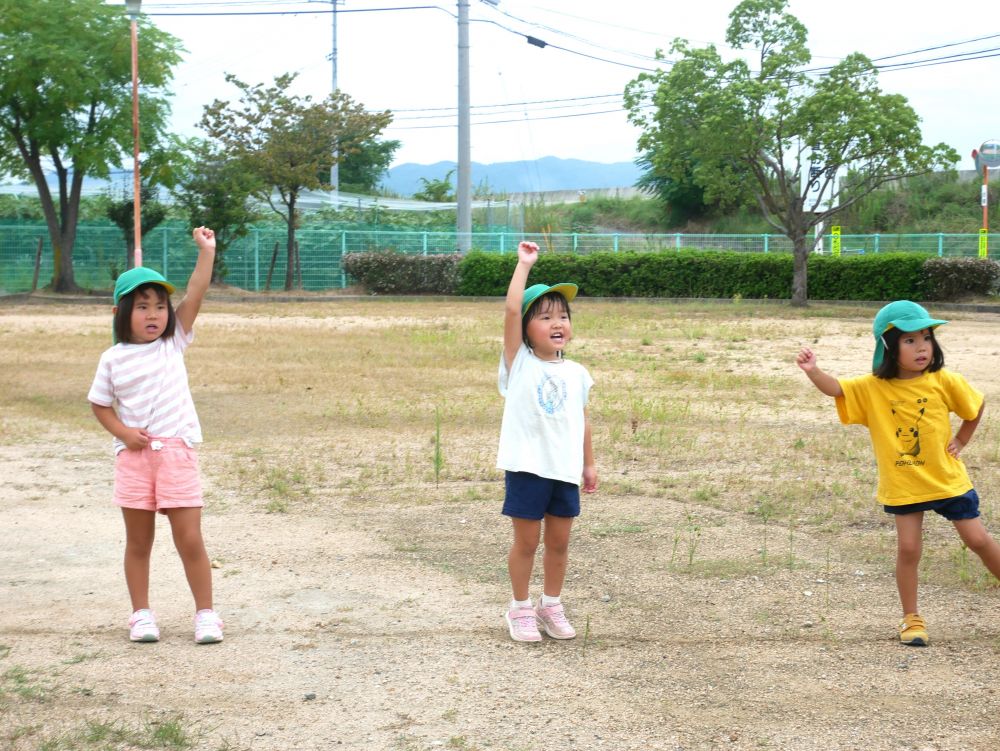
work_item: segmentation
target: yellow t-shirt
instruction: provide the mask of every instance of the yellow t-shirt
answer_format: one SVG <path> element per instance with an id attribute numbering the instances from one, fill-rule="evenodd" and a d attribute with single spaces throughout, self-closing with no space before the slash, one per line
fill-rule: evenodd
<path id="1" fill-rule="evenodd" d="M 844 394 L 835 400 L 841 423 L 865 425 L 869 429 L 878 467 L 877 501 L 885 505 L 896 506 L 960 496 L 973 487 L 963 462 L 947 453 L 947 446 L 952 436 L 950 412 L 965 420 L 975 419 L 983 403 L 983 394 L 969 385 L 962 375 L 944 369 L 909 379 L 882 379 L 869 375 L 839 381 Z"/>

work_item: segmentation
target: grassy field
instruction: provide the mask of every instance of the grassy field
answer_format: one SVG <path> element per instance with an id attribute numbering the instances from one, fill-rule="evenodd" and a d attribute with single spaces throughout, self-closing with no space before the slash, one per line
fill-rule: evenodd
<path id="1" fill-rule="evenodd" d="M 550 748 L 523 726 L 548 721 L 571 748 L 996 748 L 995 692 L 1000 639 L 995 583 L 942 519 L 928 519 L 921 577 L 933 646 L 916 652 L 893 643 L 897 606 L 892 574 L 895 539 L 890 521 L 873 501 L 874 468 L 866 431 L 839 425 L 832 401 L 815 391 L 792 361 L 806 343 L 833 375 L 860 375 L 870 363 L 872 306 L 794 309 L 778 304 L 668 304 L 579 300 L 574 306 L 574 333 L 567 355 L 587 366 L 596 381 L 590 409 L 601 485 L 574 529 L 565 601 L 581 635 L 574 643 L 527 648 L 509 643 L 499 613 L 508 595 L 505 561 L 510 532 L 499 512 L 503 482 L 494 467 L 502 404 L 495 385 L 501 340 L 501 304 L 480 301 L 347 299 L 298 303 L 208 302 L 186 361 L 206 440 L 201 453 L 206 486 L 206 538 L 216 566 L 217 599 L 229 626 L 223 649 L 195 653 L 246 691 L 213 687 L 199 704 L 178 687 L 190 678 L 193 644 L 155 645 L 168 660 L 126 642 L 127 600 L 119 572 L 120 522 L 108 504 L 111 475 L 108 445 L 84 399 L 100 353 L 110 342 L 110 312 L 96 306 L 0 305 L 0 529 L 8 539 L 0 556 L 0 749 L 248 748 Z M 947 361 L 997 404 L 995 315 L 931 310 L 954 320 L 940 331 Z M 555 718 L 541 704 L 521 713 L 472 678 L 513 665 L 532 678 L 569 666 L 574 677 L 562 698 L 575 715 Z M 1000 423 L 990 407 L 965 457 L 993 529 L 1000 491 Z M 302 702 L 296 678 L 304 670 L 334 671 L 341 687 L 354 674 L 361 697 L 349 711 L 331 687 Z M 153 576 L 186 608 L 179 567 L 163 532 Z M 41 541 L 67 551 L 92 527 L 94 566 L 40 554 Z M 155 692 L 113 690 L 122 672 L 154 666 L 161 679 Z M 415 626 L 440 599 L 462 603 L 474 625 L 466 632 L 453 613 Z M 365 654 L 399 682 L 383 707 L 372 694 L 387 690 L 366 666 Z M 94 597 L 77 597 L 91 576 L 101 582 Z M 50 624 L 46 608 L 75 615 Z M 306 623 L 290 616 L 313 606 Z M 304 605 L 305 591 L 324 604 Z M 356 725 L 361 736 L 337 735 Z"/>

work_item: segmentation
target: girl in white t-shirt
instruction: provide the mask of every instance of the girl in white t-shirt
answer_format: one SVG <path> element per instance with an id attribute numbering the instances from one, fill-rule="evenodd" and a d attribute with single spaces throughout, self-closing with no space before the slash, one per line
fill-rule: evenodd
<path id="1" fill-rule="evenodd" d="M 589 420 L 586 411 L 592 380 L 584 366 L 563 359 L 563 350 L 573 336 L 569 304 L 577 292 L 576 284 L 535 285 L 525 290 L 528 275 L 538 256 L 538 245 L 523 241 L 518 248 L 518 261 L 507 292 L 505 309 L 504 347 L 499 370 L 499 389 L 505 400 L 497 467 L 505 471 L 505 497 L 503 513 L 511 518 L 514 538 L 507 561 L 514 596 L 504 615 L 511 638 L 517 641 L 541 641 L 540 625 L 551 638 L 569 639 L 577 635 L 565 614 L 560 597 L 567 567 L 569 538 L 573 520 L 580 513 L 579 488 L 590 494 L 597 490 L 597 473 L 594 461 Z M 543 533 L 544 518 L 543 591 L 537 606 L 533 608 L 529 588 L 535 554 Z"/>
<path id="2" fill-rule="evenodd" d="M 103 353 L 88 398 L 98 422 L 114 436 L 115 464 L 114 501 L 122 510 L 126 533 L 124 571 L 133 611 L 129 620 L 130 640 L 140 642 L 158 642 L 159 630 L 149 603 L 149 569 L 157 512 L 165 514 L 195 602 L 195 642 L 203 644 L 223 641 L 222 621 L 213 609 L 211 567 L 201 533 L 202 494 L 195 445 L 203 439 L 190 391 L 182 354 L 193 339 L 193 326 L 211 281 L 216 245 L 213 230 L 201 226 L 192 232 L 199 254 L 183 299 L 174 311 L 169 296 L 175 289 L 159 272 L 140 266 L 122 273 L 116 281 L 114 297 L 114 345 Z"/>

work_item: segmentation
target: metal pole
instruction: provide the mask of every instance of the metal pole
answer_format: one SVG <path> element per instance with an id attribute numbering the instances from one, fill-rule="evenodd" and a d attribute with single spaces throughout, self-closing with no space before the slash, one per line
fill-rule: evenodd
<path id="1" fill-rule="evenodd" d="M 459 251 L 465 253 L 471 249 L 471 232 L 472 228 L 471 209 L 471 139 L 469 65 L 469 0 L 458 0 L 458 154 L 457 177 L 457 216 L 456 231 Z"/>
<path id="2" fill-rule="evenodd" d="M 983 241 L 981 245 L 979 254 L 982 259 L 988 257 L 988 236 L 989 232 L 988 211 L 988 194 L 989 166 L 984 164 L 983 167 L 983 181 L 981 202 L 983 211 Z"/>
<path id="3" fill-rule="evenodd" d="M 983 167 L 983 177 L 982 200 L 981 200 L 983 212 L 983 229 L 988 230 L 989 226 L 988 217 L 988 183 L 989 167 L 985 165 Z"/>
<path id="4" fill-rule="evenodd" d="M 142 266 L 141 231 L 140 185 L 139 136 L 138 64 L 138 44 L 137 19 L 134 15 L 131 20 L 131 56 L 132 78 L 132 120 L 134 165 L 133 169 L 134 211 L 134 266 Z"/>

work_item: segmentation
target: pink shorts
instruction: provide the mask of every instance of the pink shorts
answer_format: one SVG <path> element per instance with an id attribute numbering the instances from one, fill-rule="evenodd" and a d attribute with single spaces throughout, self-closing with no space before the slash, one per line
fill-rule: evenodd
<path id="1" fill-rule="evenodd" d="M 151 439 L 148 447 L 138 450 L 124 449 L 117 454 L 115 464 L 114 501 L 119 507 L 164 512 L 170 508 L 204 507 L 197 452 L 178 437 Z"/>

